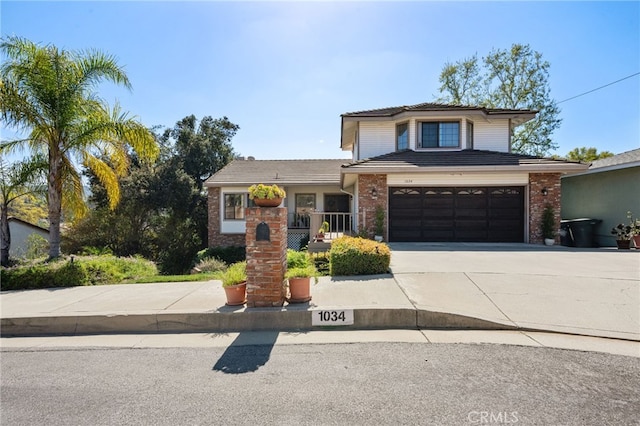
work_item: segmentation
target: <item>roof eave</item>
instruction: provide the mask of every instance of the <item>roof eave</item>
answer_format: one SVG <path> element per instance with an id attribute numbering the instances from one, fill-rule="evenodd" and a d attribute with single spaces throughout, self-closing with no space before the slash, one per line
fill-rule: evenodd
<path id="1" fill-rule="evenodd" d="M 576 176 L 586 175 L 605 172 L 620 170 L 636 167 L 640 167 L 640 161 L 635 161 L 637 162 L 632 162 L 613 165 L 609 166 L 599 167 L 582 171 L 580 172 L 571 174 L 571 177 Z"/>
<path id="2" fill-rule="evenodd" d="M 341 174 L 379 174 L 402 173 L 416 174 L 421 173 L 466 172 L 529 172 L 534 173 L 538 172 L 551 173 L 567 173 L 576 172 L 584 170 L 588 166 L 580 164 L 565 164 L 563 165 L 545 164 L 543 165 L 523 165 L 515 166 L 511 165 L 503 166 L 437 166 L 433 167 L 407 166 L 393 166 L 385 167 L 381 166 L 371 167 L 349 167 L 341 169 Z"/>

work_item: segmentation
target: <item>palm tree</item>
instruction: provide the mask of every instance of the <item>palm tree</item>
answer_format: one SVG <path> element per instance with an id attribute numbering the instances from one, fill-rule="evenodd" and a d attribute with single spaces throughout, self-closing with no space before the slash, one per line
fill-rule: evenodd
<path id="1" fill-rule="evenodd" d="M 46 186 L 44 184 L 44 168 L 46 165 L 43 158 L 34 158 L 27 162 L 18 162 L 10 164 L 5 161 L 0 156 L 0 264 L 7 267 L 9 263 L 9 252 L 11 244 L 11 237 L 8 219 L 8 211 L 12 202 L 21 197 L 32 194 L 44 194 Z"/>
<path id="2" fill-rule="evenodd" d="M 92 170 L 106 188 L 111 208 L 115 208 L 120 198 L 118 178 L 126 174 L 129 162 L 129 147 L 133 148 L 140 158 L 154 159 L 158 153 L 157 143 L 150 131 L 135 119 L 122 112 L 117 104 L 113 110 L 92 91 L 98 83 L 105 80 L 131 88 L 128 78 L 114 57 L 96 50 L 84 51 L 60 50 L 52 45 L 41 46 L 20 37 L 9 37 L 1 39 L 0 48 L 7 59 L 0 68 L 0 114 L 7 125 L 29 133 L 27 138 L 1 143 L 0 151 L 13 152 L 24 147 L 33 155 L 44 155 L 48 160 L 47 190 L 50 239 L 49 258 L 60 256 L 60 230 L 62 206 L 79 216 L 87 212 L 82 182 L 77 163 Z"/>

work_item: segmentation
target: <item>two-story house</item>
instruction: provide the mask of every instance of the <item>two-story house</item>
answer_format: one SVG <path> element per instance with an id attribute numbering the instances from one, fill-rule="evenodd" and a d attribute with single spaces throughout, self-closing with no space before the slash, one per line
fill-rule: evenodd
<path id="1" fill-rule="evenodd" d="M 362 111 L 342 114 L 341 148 L 352 153 L 352 160 L 235 160 L 206 181 L 209 193 L 209 245 L 241 245 L 244 241 L 244 208 L 249 205 L 247 187 L 254 183 L 277 183 L 288 192 L 283 204 L 289 211 L 290 235 L 298 242 L 313 236 L 315 225 L 330 218 L 332 231 L 372 231 L 378 206 L 385 211 L 384 236 L 387 241 L 480 242 L 519 242 L 540 243 L 542 239 L 539 223 L 545 205 L 554 207 L 558 225 L 560 218 L 560 177 L 564 174 L 586 170 L 585 164 L 510 153 L 512 128 L 536 117 L 536 111 L 498 109 L 425 103 L 416 105 Z"/>

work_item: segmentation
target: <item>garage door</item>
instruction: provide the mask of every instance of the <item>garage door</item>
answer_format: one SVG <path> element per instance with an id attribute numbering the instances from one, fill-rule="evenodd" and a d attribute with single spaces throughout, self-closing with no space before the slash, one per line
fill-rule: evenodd
<path id="1" fill-rule="evenodd" d="M 449 187 L 402 188 L 391 187 L 389 193 L 389 240 L 398 242 L 524 242 L 524 187 Z"/>

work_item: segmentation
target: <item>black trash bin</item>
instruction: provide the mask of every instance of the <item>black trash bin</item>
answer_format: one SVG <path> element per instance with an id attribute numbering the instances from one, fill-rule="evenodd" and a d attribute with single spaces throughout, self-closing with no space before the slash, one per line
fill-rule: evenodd
<path id="1" fill-rule="evenodd" d="M 575 246 L 575 242 L 569 225 L 570 220 L 562 220 L 561 223 L 559 235 L 560 235 L 560 242 L 562 246 L 573 247 Z"/>
<path id="2" fill-rule="evenodd" d="M 595 247 L 595 226 L 602 221 L 598 219 L 586 218 L 581 218 L 579 219 L 565 220 L 561 221 L 561 244 L 566 246 L 575 247 Z"/>

